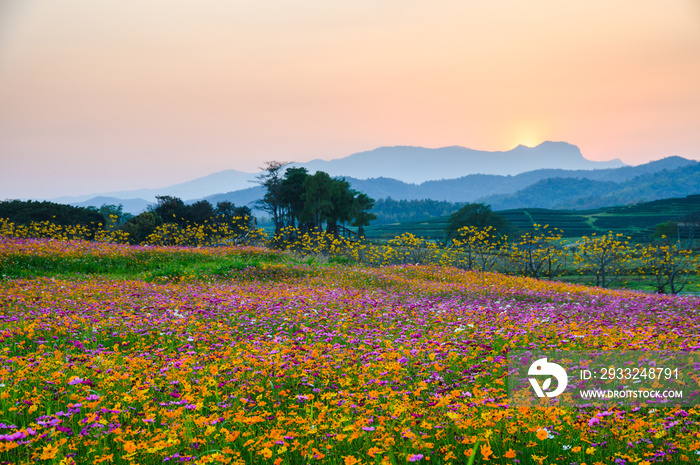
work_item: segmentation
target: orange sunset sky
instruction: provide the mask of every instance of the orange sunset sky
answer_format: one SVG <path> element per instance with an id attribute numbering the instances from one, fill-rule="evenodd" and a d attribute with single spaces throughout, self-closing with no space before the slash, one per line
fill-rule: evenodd
<path id="1" fill-rule="evenodd" d="M 160 187 L 225 169 L 252 171 L 269 159 L 301 161 L 336 158 L 386 145 L 448 146 L 459 145 L 482 150 L 508 150 L 519 144 L 532 146 L 546 140 L 565 141 L 579 146 L 586 157 L 595 161 L 619 158 L 630 165 L 674 155 L 700 160 L 700 0 L 490 0 L 354 0 L 350 1 L 274 0 L 0 0 L 0 198 L 44 198 L 147 187 Z"/>

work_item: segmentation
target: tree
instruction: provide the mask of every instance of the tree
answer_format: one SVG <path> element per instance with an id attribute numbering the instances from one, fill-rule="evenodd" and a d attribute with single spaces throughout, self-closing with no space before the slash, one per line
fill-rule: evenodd
<path id="1" fill-rule="evenodd" d="M 338 225 L 347 223 L 352 220 L 352 215 L 354 204 L 355 191 L 350 188 L 350 184 L 344 179 L 331 179 L 330 190 L 330 208 L 326 218 L 326 231 L 334 236 L 338 237 Z"/>
<path id="2" fill-rule="evenodd" d="M 472 226 L 478 229 L 484 229 L 488 227 L 492 227 L 495 233 L 501 235 L 506 233 L 509 227 L 509 222 L 498 214 L 492 211 L 490 207 L 481 203 L 474 203 L 465 205 L 449 217 L 448 224 L 445 230 L 448 240 L 454 238 L 461 228 Z"/>
<path id="3" fill-rule="evenodd" d="M 130 213 L 124 213 L 122 204 L 117 205 L 119 206 L 103 204 L 97 211 L 103 216 L 104 220 L 105 229 L 113 230 L 120 226 L 133 217 Z"/>
<path id="4" fill-rule="evenodd" d="M 358 238 L 364 238 L 364 226 L 368 226 L 371 221 L 378 217 L 374 214 L 369 212 L 373 207 L 375 203 L 374 199 L 363 193 L 358 193 L 354 200 L 353 207 L 353 221 L 352 225 L 358 228 Z"/>
<path id="5" fill-rule="evenodd" d="M 692 272 L 697 272 L 697 257 L 693 256 L 691 250 L 681 249 L 677 243 L 672 245 L 668 243 L 660 244 L 649 244 L 641 250 L 641 260 L 644 270 L 640 270 L 643 273 L 650 270 L 656 279 L 655 287 L 657 293 L 666 293 L 666 287 L 668 286 L 671 294 L 676 294 L 682 291 L 684 287 L 688 284 Z"/>
<path id="6" fill-rule="evenodd" d="M 218 224 L 226 224 L 232 227 L 245 228 L 249 228 L 253 226 L 254 220 L 251 209 L 247 206 L 237 207 L 231 202 L 227 201 L 222 201 L 217 203 L 216 207 L 214 210 L 214 221 Z"/>
<path id="7" fill-rule="evenodd" d="M 677 236 L 679 241 L 680 240 L 678 223 L 674 221 L 669 221 L 655 225 L 655 230 L 653 234 L 653 238 L 668 243 L 676 240 Z"/>
<path id="8" fill-rule="evenodd" d="M 129 242 L 136 244 L 144 242 L 148 236 L 154 232 L 163 222 L 160 216 L 153 211 L 148 211 L 140 214 L 127 221 L 121 228 L 121 230 L 128 234 Z"/>
<path id="9" fill-rule="evenodd" d="M 330 215 L 333 207 L 332 202 L 332 178 L 325 172 L 319 171 L 312 175 L 307 177 L 303 183 L 304 191 L 302 197 L 304 204 L 302 215 L 303 220 L 307 222 L 313 227 L 321 229 L 323 223 Z"/>
<path id="10" fill-rule="evenodd" d="M 185 219 L 192 223 L 200 225 L 208 221 L 212 221 L 215 216 L 215 212 L 214 208 L 208 200 L 201 200 L 185 207 Z"/>
<path id="11" fill-rule="evenodd" d="M 47 221 L 57 225 L 78 225 L 91 226 L 91 229 L 96 229 L 98 224 L 104 224 L 104 220 L 101 214 L 93 207 L 78 207 L 45 201 L 33 201 L 7 200 L 5 201 L 0 201 L 0 218 L 6 218 L 15 223 L 20 224 L 29 224 L 33 222 L 38 222 Z"/>
<path id="12" fill-rule="evenodd" d="M 606 287 L 628 272 L 632 248 L 620 232 L 614 236 L 611 230 L 608 235 L 595 236 L 595 232 L 591 237 L 584 236 L 574 249 L 574 263 L 579 266 L 579 272 L 583 274 L 593 274 L 596 279 L 596 286 Z"/>
<path id="13" fill-rule="evenodd" d="M 304 183 L 309 175 L 307 169 L 302 167 L 287 168 L 281 186 L 281 199 L 284 209 L 284 215 L 288 226 L 295 226 L 299 221 L 303 213 L 304 205 L 304 201 L 302 197 L 304 193 Z"/>
<path id="14" fill-rule="evenodd" d="M 535 278 L 545 276 L 551 279 L 557 274 L 564 264 L 564 252 L 559 243 L 562 237 L 562 231 L 557 229 L 549 229 L 547 224 L 543 227 L 535 223 L 534 229 L 521 235 L 519 239 L 511 243 L 508 257 L 511 264 L 518 274 Z"/>
<path id="15" fill-rule="evenodd" d="M 257 183 L 266 188 L 266 192 L 263 198 L 258 203 L 258 207 L 262 210 L 270 213 L 275 227 L 276 236 L 282 228 L 284 197 L 283 199 L 282 180 L 282 169 L 289 163 L 277 161 L 268 161 L 265 167 L 259 168 L 263 171 L 256 179 Z"/>
<path id="16" fill-rule="evenodd" d="M 459 229 L 451 241 L 452 248 L 460 251 L 460 256 L 456 264 L 456 266 L 470 270 L 476 269 L 480 271 L 491 271 L 496 266 L 502 250 L 503 242 L 501 237 L 493 226 L 487 226 L 484 228 L 478 228 L 475 226 L 466 226 Z"/>
<path id="17" fill-rule="evenodd" d="M 157 205 L 151 209 L 155 213 L 161 218 L 163 222 L 170 223 L 174 223 L 180 225 L 186 224 L 188 214 L 187 207 L 181 199 L 171 196 L 156 196 Z"/>

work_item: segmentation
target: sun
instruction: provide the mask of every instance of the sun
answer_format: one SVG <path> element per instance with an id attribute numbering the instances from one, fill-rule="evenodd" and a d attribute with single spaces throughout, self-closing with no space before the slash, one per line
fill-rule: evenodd
<path id="1" fill-rule="evenodd" d="M 538 145 L 542 142 L 542 140 L 536 136 L 531 134 L 526 134 L 519 137 L 517 145 L 521 145 L 532 148 Z"/>
<path id="2" fill-rule="evenodd" d="M 519 122 L 516 124 L 512 125 L 508 132 L 509 146 L 514 147 L 521 145 L 528 147 L 534 147 L 544 142 L 546 130 L 543 124 L 538 122 L 528 121 L 526 122 Z"/>

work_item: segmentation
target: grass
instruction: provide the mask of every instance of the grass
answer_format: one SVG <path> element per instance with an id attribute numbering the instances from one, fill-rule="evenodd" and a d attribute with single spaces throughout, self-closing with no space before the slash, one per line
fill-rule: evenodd
<path id="1" fill-rule="evenodd" d="M 187 278 L 208 279 L 247 279 L 252 275 L 261 277 L 265 275 L 285 275 L 284 271 L 293 269 L 297 262 L 289 257 L 276 252 L 263 249 L 256 250 L 208 249 L 193 249 L 175 248 L 171 250 L 161 247 L 146 248 L 140 247 L 123 247 L 120 254 L 109 253 L 109 247 L 106 253 L 95 248 L 86 248 L 65 253 L 62 248 L 47 252 L 39 248 L 30 254 L 25 250 L 7 251 L 0 259 L 0 277 L 9 278 L 18 278 L 57 277 L 70 278 L 90 276 L 99 276 L 122 279 L 142 279 L 148 281 L 179 280 Z"/>

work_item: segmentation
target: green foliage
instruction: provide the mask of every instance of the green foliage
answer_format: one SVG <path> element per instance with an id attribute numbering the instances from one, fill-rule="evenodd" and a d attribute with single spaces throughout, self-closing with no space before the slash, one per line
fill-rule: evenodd
<path id="1" fill-rule="evenodd" d="M 679 233 L 678 223 L 673 221 L 668 221 L 656 225 L 655 230 L 652 236 L 655 239 L 664 242 L 675 241 Z"/>
<path id="2" fill-rule="evenodd" d="M 135 216 L 124 224 L 121 229 L 128 234 L 129 242 L 133 244 L 139 244 L 144 242 L 148 236 L 152 234 L 163 222 L 162 218 L 156 213 L 152 211 L 147 211 Z"/>
<path id="3" fill-rule="evenodd" d="M 448 239 L 454 238 L 457 234 L 459 230 L 465 227 L 474 227 L 478 229 L 493 228 L 494 234 L 505 234 L 509 228 L 509 223 L 500 215 L 492 211 L 490 207 L 481 203 L 473 203 L 464 206 L 450 216 L 445 230 Z"/>
<path id="4" fill-rule="evenodd" d="M 257 206 L 262 210 L 270 213 L 272 219 L 275 226 L 275 235 L 279 232 L 283 226 L 283 209 L 284 199 L 282 169 L 288 164 L 285 162 L 271 161 L 266 163 L 266 167 L 260 168 L 264 171 L 257 177 L 257 183 L 265 188 L 265 193 L 262 199 L 258 201 Z"/>
<path id="5" fill-rule="evenodd" d="M 93 209 L 88 208 L 71 206 L 47 201 L 35 201 L 8 200 L 4 201 L 0 201 L 0 218 L 5 218 L 17 224 L 29 224 L 33 222 L 37 222 L 48 221 L 57 225 L 93 225 L 96 230 L 97 225 L 105 221 L 103 215 Z"/>
<path id="6" fill-rule="evenodd" d="M 111 205 L 103 204 L 97 211 L 103 218 L 103 223 L 106 229 L 111 231 L 116 229 L 120 226 L 124 224 L 129 220 L 133 218 L 132 214 L 123 212 L 123 204 L 115 205 Z"/>
<path id="7" fill-rule="evenodd" d="M 358 227 L 358 237 L 363 238 L 365 235 L 364 230 L 364 226 L 368 226 L 371 221 L 376 219 L 377 215 L 368 211 L 373 208 L 375 201 L 364 193 L 360 193 L 354 200 L 353 209 L 352 213 L 354 218 L 352 225 Z"/>
<path id="8" fill-rule="evenodd" d="M 402 222 L 409 222 L 424 220 L 437 217 L 447 216 L 457 211 L 464 204 L 444 201 L 438 201 L 429 199 L 417 200 L 395 200 L 391 198 L 383 198 L 376 201 L 372 209 L 373 212 L 377 217 L 375 224 L 386 224 Z"/>
<path id="9" fill-rule="evenodd" d="M 287 168 L 282 176 L 281 170 L 286 164 L 281 162 L 268 162 L 264 172 L 257 180 L 266 190 L 262 200 L 258 203 L 258 207 L 271 214 L 275 229 L 276 240 L 280 239 L 280 233 L 283 229 L 289 234 L 296 234 L 297 230 L 302 233 L 314 230 L 325 230 L 335 236 L 339 235 L 340 226 L 350 222 L 359 229 L 359 234 L 363 236 L 363 230 L 376 216 L 369 212 L 374 203 L 374 199 L 350 189 L 350 184 L 344 179 L 334 178 L 321 170 L 310 176 L 305 168 Z"/>

